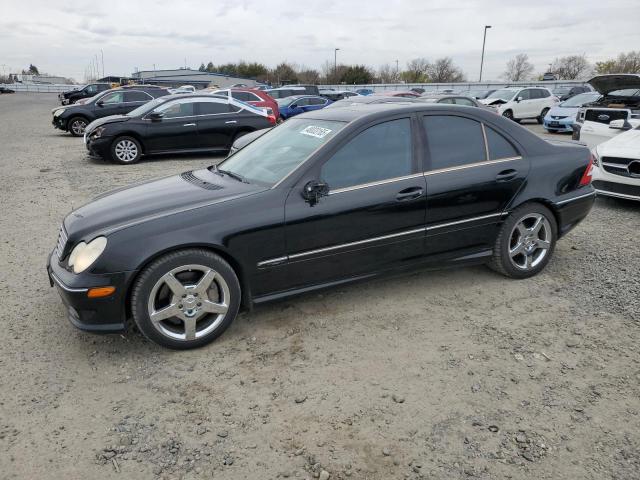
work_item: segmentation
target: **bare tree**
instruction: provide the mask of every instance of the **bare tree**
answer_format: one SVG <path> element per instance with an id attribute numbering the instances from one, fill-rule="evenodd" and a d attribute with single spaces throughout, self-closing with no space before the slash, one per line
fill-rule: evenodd
<path id="1" fill-rule="evenodd" d="M 558 78 L 570 80 L 584 78 L 590 74 L 592 70 L 592 68 L 585 55 L 574 55 L 555 59 L 551 67 L 551 70 Z"/>
<path id="2" fill-rule="evenodd" d="M 529 61 L 527 54 L 522 53 L 507 62 L 506 69 L 502 76 L 505 80 L 514 82 L 519 81 L 524 81 L 529 79 L 533 73 L 534 67 Z"/>
<path id="3" fill-rule="evenodd" d="M 451 57 L 444 57 L 436 60 L 433 64 L 429 64 L 427 70 L 427 74 L 430 82 L 439 83 L 447 83 L 464 81 L 465 77 L 463 72 L 454 64 Z"/>
<path id="4" fill-rule="evenodd" d="M 401 77 L 405 82 L 409 83 L 413 83 L 426 82 L 428 77 L 427 72 L 430 65 L 428 61 L 424 58 L 417 58 L 408 62 L 406 70 L 402 72 Z"/>
<path id="5" fill-rule="evenodd" d="M 399 82 L 399 73 L 397 69 L 389 64 L 384 64 L 379 67 L 378 72 L 378 78 L 381 83 L 395 83 Z"/>
<path id="6" fill-rule="evenodd" d="M 596 62 L 595 72 L 599 74 L 624 73 L 640 73 L 640 51 L 631 51 L 627 53 L 620 53 L 616 59 L 610 59 L 600 62 Z"/>

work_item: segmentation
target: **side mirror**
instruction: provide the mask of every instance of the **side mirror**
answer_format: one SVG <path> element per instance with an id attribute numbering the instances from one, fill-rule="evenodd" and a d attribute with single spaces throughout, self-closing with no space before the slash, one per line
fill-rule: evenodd
<path id="1" fill-rule="evenodd" d="M 164 116 L 164 113 L 160 112 L 152 112 L 149 116 L 148 118 L 153 121 L 161 121 Z"/>
<path id="2" fill-rule="evenodd" d="M 612 120 L 609 124 L 609 128 L 613 129 L 626 130 L 630 130 L 632 127 L 626 120 L 622 119 L 618 119 L 616 120 Z"/>
<path id="3" fill-rule="evenodd" d="M 316 204 L 322 196 L 327 196 L 329 193 L 329 186 L 326 182 L 313 180 L 305 184 L 303 188 L 302 195 L 305 200 L 312 206 Z"/>
<path id="4" fill-rule="evenodd" d="M 103 100 L 99 100 L 96 104 L 97 106 L 102 107 L 104 106 L 104 102 Z"/>
<path id="5" fill-rule="evenodd" d="M 524 99 L 522 98 L 524 97 L 521 96 L 517 97 L 516 102 L 518 103 L 522 101 Z"/>

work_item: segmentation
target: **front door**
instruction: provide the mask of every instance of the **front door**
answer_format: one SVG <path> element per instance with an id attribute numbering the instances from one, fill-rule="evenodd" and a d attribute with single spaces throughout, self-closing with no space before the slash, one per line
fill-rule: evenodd
<path id="1" fill-rule="evenodd" d="M 512 142 L 495 127 L 484 125 L 476 120 L 462 115 L 434 114 L 423 116 L 422 122 L 428 145 L 425 166 L 425 173 L 427 192 L 427 207 L 426 222 L 427 230 L 426 251 L 430 255 L 460 256 L 462 249 L 477 250 L 483 248 L 492 249 L 498 226 L 503 217 L 503 213 L 525 181 L 529 168 L 528 161 L 522 157 Z"/>
<path id="2" fill-rule="evenodd" d="M 96 118 L 101 118 L 106 116 L 123 114 L 124 104 L 124 91 L 121 90 L 106 94 L 99 99 L 96 104 L 95 114 Z"/>
<path id="3" fill-rule="evenodd" d="M 156 107 L 151 113 L 160 113 L 164 116 L 158 120 L 153 120 L 149 119 L 149 113 L 146 117 L 148 122 L 146 147 L 148 152 L 158 152 L 176 150 L 189 150 L 198 148 L 198 133 L 195 113 L 194 111 L 195 99 L 183 98 L 165 102 Z"/>
<path id="4" fill-rule="evenodd" d="M 289 288 L 338 281 L 343 278 L 364 275 L 412 261 L 424 254 L 425 183 L 414 147 L 417 128 L 408 116 L 366 127 L 323 162 L 313 167 L 290 192 L 285 205 L 286 239 Z M 300 193 L 308 180 L 321 180 L 329 185 L 329 194 L 312 203 L 305 200 Z"/>

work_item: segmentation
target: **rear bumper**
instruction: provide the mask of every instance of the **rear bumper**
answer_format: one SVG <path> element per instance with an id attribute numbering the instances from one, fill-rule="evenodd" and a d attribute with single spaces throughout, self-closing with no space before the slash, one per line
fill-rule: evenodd
<path id="1" fill-rule="evenodd" d="M 580 189 L 567 198 L 564 198 L 554 204 L 555 210 L 558 216 L 558 237 L 562 237 L 580 223 L 588 214 L 591 210 L 594 204 L 596 196 L 596 192 L 592 185 Z"/>
<path id="2" fill-rule="evenodd" d="M 76 275 L 69 272 L 60 267 L 52 252 L 48 260 L 47 269 L 50 285 L 55 286 L 68 313 L 68 319 L 73 325 L 81 330 L 98 333 L 115 333 L 124 331 L 126 327 L 126 314 L 125 310 L 126 288 L 129 280 L 136 272 L 124 272 L 102 275 L 84 274 Z M 114 286 L 117 290 L 107 298 L 88 298 L 87 293 L 90 288 L 100 286 Z"/>
<path id="3" fill-rule="evenodd" d="M 64 130 L 62 131 L 67 131 L 67 121 L 61 118 L 60 116 L 56 117 L 54 116 L 52 119 L 52 125 L 57 129 Z"/>

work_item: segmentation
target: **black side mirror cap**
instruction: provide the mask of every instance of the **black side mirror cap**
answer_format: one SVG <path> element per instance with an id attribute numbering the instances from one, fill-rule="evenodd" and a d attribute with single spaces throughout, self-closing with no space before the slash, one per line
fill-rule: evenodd
<path id="1" fill-rule="evenodd" d="M 329 186 L 326 182 L 315 180 L 313 180 L 306 183 L 303 188 L 302 195 L 305 200 L 312 206 L 319 202 L 320 198 L 329 194 Z"/>
<path id="2" fill-rule="evenodd" d="M 99 100 L 96 104 L 97 106 L 102 107 L 103 107 L 104 103 L 102 100 Z"/>
<path id="3" fill-rule="evenodd" d="M 164 113 L 160 112 L 153 112 L 147 117 L 153 121 L 160 121 L 164 117 Z"/>

